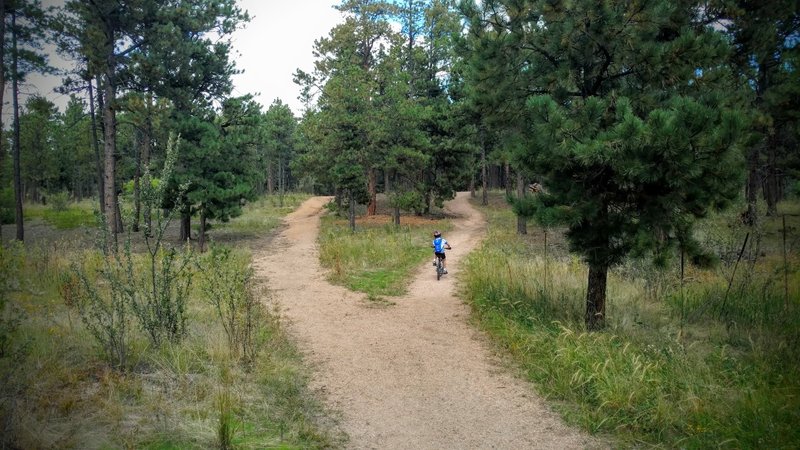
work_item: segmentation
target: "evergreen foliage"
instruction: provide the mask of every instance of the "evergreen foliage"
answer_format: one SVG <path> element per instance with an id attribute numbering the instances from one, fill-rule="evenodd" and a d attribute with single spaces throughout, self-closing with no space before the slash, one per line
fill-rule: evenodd
<path id="1" fill-rule="evenodd" d="M 619 263 L 627 254 L 652 255 L 660 261 L 676 246 L 691 253 L 697 261 L 706 260 L 691 236 L 694 219 L 735 199 L 742 176 L 742 158 L 736 146 L 744 119 L 736 107 L 736 96 L 729 91 L 731 77 L 725 65 L 729 49 L 723 35 L 697 21 L 697 5 L 692 1 L 631 3 L 485 1 L 481 6 L 464 4 L 474 44 L 484 58 L 473 58 L 474 72 L 485 78 L 473 77 L 478 98 L 490 105 L 502 105 L 508 98 L 523 97 L 525 104 L 514 103 L 511 108 L 523 111 L 527 145 L 517 147 L 516 160 L 529 171 L 543 175 L 546 192 L 535 197 L 537 218 L 547 223 L 554 219 L 569 226 L 569 244 L 589 265 L 586 322 L 590 329 L 602 328 L 605 317 L 606 280 L 609 267 Z"/>

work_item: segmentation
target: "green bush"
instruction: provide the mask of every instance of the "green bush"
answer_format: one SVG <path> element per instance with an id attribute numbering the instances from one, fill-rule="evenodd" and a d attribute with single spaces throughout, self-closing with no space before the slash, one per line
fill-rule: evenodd
<path id="1" fill-rule="evenodd" d="M 253 272 L 249 259 L 233 252 L 229 247 L 213 246 L 211 250 L 203 259 L 199 266 L 202 290 L 206 299 L 214 308 L 218 315 L 226 334 L 230 352 L 233 357 L 247 363 L 253 362 L 257 356 L 259 347 L 255 344 L 257 332 L 262 326 L 263 307 L 256 296 Z"/>
<path id="2" fill-rule="evenodd" d="M 789 186 L 789 190 L 790 194 L 791 195 L 795 198 L 800 198 L 800 180 L 795 180 L 790 182 Z"/>
<path id="3" fill-rule="evenodd" d="M 58 212 L 66 211 L 68 206 L 69 200 L 69 193 L 64 191 L 55 193 L 48 196 L 51 208 L 53 211 Z"/>

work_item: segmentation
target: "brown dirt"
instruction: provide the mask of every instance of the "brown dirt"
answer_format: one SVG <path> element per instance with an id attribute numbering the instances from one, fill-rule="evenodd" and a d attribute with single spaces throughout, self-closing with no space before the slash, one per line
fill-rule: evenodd
<path id="1" fill-rule="evenodd" d="M 467 203 L 469 193 L 461 193 L 444 208 L 453 218 L 453 228 L 446 236 L 454 248 L 448 254 L 449 275 L 438 281 L 429 262 L 420 267 L 406 295 L 395 299 L 393 307 L 371 308 L 362 295 L 328 283 L 318 263 L 316 241 L 321 213 L 328 198 L 314 197 L 286 218 L 286 227 L 269 248 L 260 249 L 253 255 L 257 275 L 268 278 L 273 295 L 314 369 L 312 385 L 330 407 L 341 414 L 341 427 L 349 436 L 348 448 L 365 449 L 377 448 L 430 449 L 457 448 L 581 448 L 602 446 L 590 436 L 567 427 L 533 391 L 529 384 L 513 376 L 495 355 L 482 335 L 468 324 L 469 310 L 456 296 L 457 277 L 462 258 L 478 244 L 485 231 L 485 219 Z"/>

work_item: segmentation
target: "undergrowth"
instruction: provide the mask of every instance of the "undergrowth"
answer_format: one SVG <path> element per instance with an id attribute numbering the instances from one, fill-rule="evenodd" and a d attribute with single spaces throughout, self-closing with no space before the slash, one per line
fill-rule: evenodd
<path id="1" fill-rule="evenodd" d="M 0 247 L 4 317 L 0 336 L 9 335 L 7 348 L 0 356 L 0 422 L 3 448 L 328 448 L 342 445 L 343 437 L 327 424 L 324 410 L 307 388 L 309 375 L 278 314 L 270 305 L 268 287 L 262 284 L 230 287 L 253 290 L 244 298 L 254 301 L 227 303 L 236 308 L 260 308 L 257 314 L 236 315 L 236 336 L 230 334 L 230 310 L 223 316 L 213 302 L 207 300 L 201 283 L 194 283 L 189 292 L 185 338 L 175 342 L 167 340 L 155 346 L 141 329 L 131 329 L 125 370 L 113 368 L 93 339 L 69 293 L 73 260 L 101 268 L 103 256 L 97 252 L 49 241 L 41 246 L 34 243 Z M 238 271 L 249 264 L 249 253 L 243 248 L 233 248 L 230 260 L 218 260 L 215 273 L 201 265 L 189 266 L 199 281 L 218 272 Z M 86 276 L 95 277 L 97 271 L 88 271 Z"/>
<path id="2" fill-rule="evenodd" d="M 723 260 L 718 269 L 704 270 L 686 267 L 681 280 L 678 257 L 669 269 L 659 269 L 644 261 L 630 261 L 610 273 L 607 311 L 608 327 L 604 332 L 586 333 L 583 321 L 587 268 L 567 252 L 560 230 L 548 230 L 548 258 L 544 258 L 543 229 L 531 226 L 529 236 L 516 236 L 515 218 L 502 201 L 497 199 L 485 212 L 490 219 L 490 233 L 482 248 L 470 255 L 461 279 L 465 297 L 472 306 L 478 321 L 511 356 L 523 372 L 569 421 L 590 431 L 615 436 L 622 445 L 674 448 L 796 448 L 800 443 L 800 345 L 800 282 L 796 252 L 790 252 L 789 267 L 767 249 L 780 247 L 773 237 L 763 232 L 759 249 L 733 273 L 739 247 L 731 260 L 723 241 L 742 243 L 744 232 L 725 217 L 713 217 L 703 227 L 707 236 L 716 235 L 718 239 L 705 239 Z"/>

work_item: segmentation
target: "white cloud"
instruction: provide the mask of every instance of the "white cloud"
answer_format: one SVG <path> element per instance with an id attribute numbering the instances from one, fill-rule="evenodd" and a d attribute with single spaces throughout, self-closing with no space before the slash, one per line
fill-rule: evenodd
<path id="1" fill-rule="evenodd" d="M 234 56 L 237 67 L 246 71 L 234 77 L 235 95 L 261 93 L 256 99 L 266 108 L 277 98 L 289 105 L 297 116 L 302 112 L 303 106 L 297 98 L 300 91 L 299 86 L 293 83 L 293 75 L 298 68 L 308 72 L 313 69 L 313 45 L 315 40 L 328 34 L 331 29 L 343 19 L 340 12 L 334 9 L 332 5 L 340 3 L 334 0 L 240 0 L 239 5 L 251 15 L 252 19 L 245 28 L 236 32 L 233 43 L 234 49 L 239 54 Z"/>

